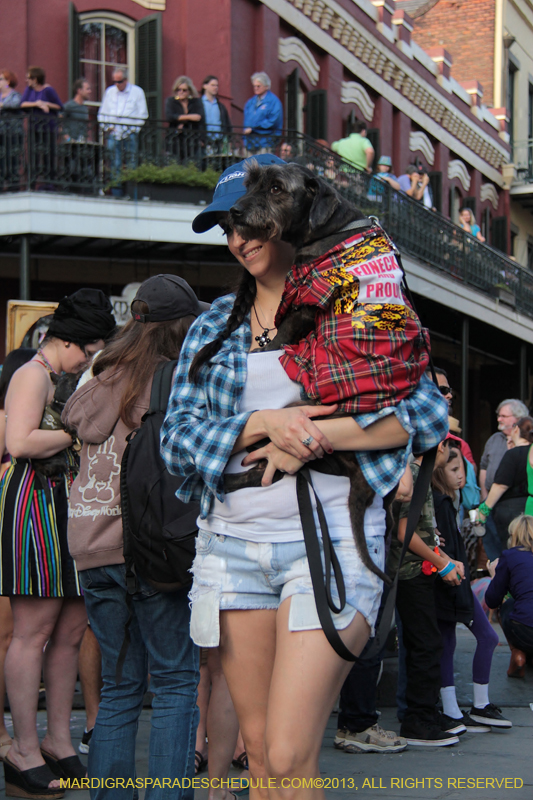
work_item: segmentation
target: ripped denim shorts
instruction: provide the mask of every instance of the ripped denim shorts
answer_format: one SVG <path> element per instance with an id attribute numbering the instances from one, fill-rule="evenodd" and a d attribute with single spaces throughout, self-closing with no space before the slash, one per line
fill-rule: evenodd
<path id="1" fill-rule="evenodd" d="M 217 647 L 220 639 L 219 614 L 220 610 L 276 609 L 288 597 L 292 597 L 289 618 L 289 630 L 294 631 L 320 629 L 304 541 L 273 543 L 259 543 L 200 530 L 197 538 L 196 555 L 192 568 L 194 582 L 189 596 L 192 604 L 191 625 L 191 638 L 200 647 Z M 346 605 L 341 613 L 333 616 L 337 629 L 345 629 L 358 611 L 363 615 L 373 634 L 383 586 L 381 580 L 363 565 L 351 537 L 333 541 L 341 566 L 346 588 Z M 377 535 L 366 538 L 369 554 L 379 568 L 384 569 L 384 536 Z M 335 583 L 332 579 L 332 593 L 338 603 Z"/>

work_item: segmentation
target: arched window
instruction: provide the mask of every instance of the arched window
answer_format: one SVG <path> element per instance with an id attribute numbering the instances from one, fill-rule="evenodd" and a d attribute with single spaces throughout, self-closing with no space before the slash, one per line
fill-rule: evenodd
<path id="1" fill-rule="evenodd" d="M 129 67 L 129 81 L 135 84 L 135 23 L 126 17 L 109 12 L 79 14 L 79 68 L 80 76 L 86 78 L 91 83 L 92 93 L 90 105 L 97 106 L 101 104 L 106 87 L 111 84 L 113 71 L 122 66 Z"/>
<path id="2" fill-rule="evenodd" d="M 106 88 L 111 84 L 113 71 L 118 67 L 127 66 L 129 71 L 129 81 L 138 85 L 144 90 L 150 119 L 160 119 L 162 110 L 162 13 L 149 14 L 136 22 L 121 14 L 106 11 L 78 13 L 72 1 L 69 5 L 69 88 L 71 92 L 76 79 L 84 77 L 91 83 L 92 93 L 90 105 L 99 108 Z"/>

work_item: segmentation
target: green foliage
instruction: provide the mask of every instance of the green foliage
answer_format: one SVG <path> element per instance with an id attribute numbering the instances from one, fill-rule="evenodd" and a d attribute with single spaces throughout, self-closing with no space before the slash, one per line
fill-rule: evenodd
<path id="1" fill-rule="evenodd" d="M 157 184 L 178 185 L 203 188 L 213 190 L 221 174 L 210 168 L 202 172 L 193 164 L 186 165 L 174 163 L 161 167 L 151 163 L 144 163 L 135 168 L 122 170 L 120 183 L 128 181 L 138 183 Z"/>

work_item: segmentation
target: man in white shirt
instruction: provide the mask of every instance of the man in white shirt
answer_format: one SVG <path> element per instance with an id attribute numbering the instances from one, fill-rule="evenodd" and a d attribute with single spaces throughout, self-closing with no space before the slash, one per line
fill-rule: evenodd
<path id="1" fill-rule="evenodd" d="M 145 96 L 142 88 L 128 82 L 128 72 L 126 67 L 116 68 L 113 74 L 113 85 L 106 89 L 103 100 L 98 113 L 98 120 L 107 134 L 106 145 L 110 155 L 111 178 L 117 180 L 123 167 L 133 168 L 137 167 L 138 139 L 138 134 L 148 116 L 148 112 Z M 122 196 L 122 187 L 115 186 L 112 190 L 113 196 Z"/>

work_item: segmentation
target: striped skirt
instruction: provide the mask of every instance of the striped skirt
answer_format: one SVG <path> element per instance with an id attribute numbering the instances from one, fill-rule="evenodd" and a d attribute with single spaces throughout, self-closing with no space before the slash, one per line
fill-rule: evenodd
<path id="1" fill-rule="evenodd" d="M 23 459 L 13 460 L 0 483 L 0 518 L 1 524 L 0 547 L 0 596 L 23 595 L 54 598 L 82 596 L 74 563 L 69 554 L 67 542 L 68 504 L 68 483 L 66 477 L 56 481 L 44 480 L 49 488 L 45 490 L 42 480 L 35 472 L 30 461 Z"/>

